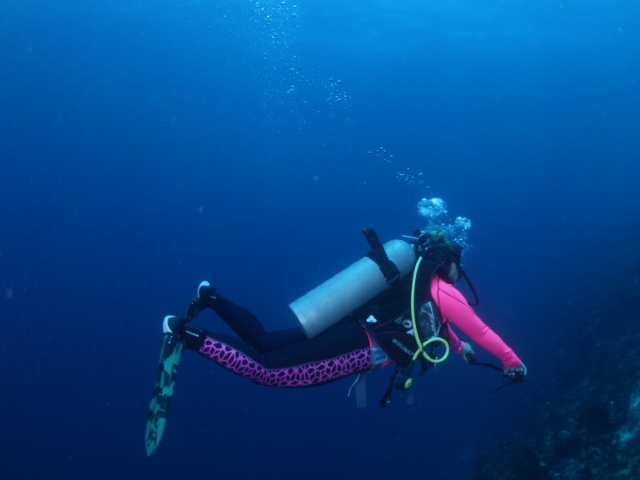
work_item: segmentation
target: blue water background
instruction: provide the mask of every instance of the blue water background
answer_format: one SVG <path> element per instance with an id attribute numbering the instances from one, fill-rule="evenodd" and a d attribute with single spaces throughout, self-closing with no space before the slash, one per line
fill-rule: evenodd
<path id="1" fill-rule="evenodd" d="M 481 449 L 512 434 L 536 408 L 532 396 L 568 357 L 588 353 L 566 351 L 557 339 L 581 323 L 565 311 L 621 272 L 638 243 L 640 156 L 640 4 L 635 1 L 305 1 L 64 1 L 4 0 L 0 5 L 0 239 L 0 478 L 398 478 L 460 478 Z M 152 458 L 144 456 L 144 423 L 155 374 L 163 315 L 181 312 L 206 277 L 227 296 L 253 310 L 271 330 L 293 326 L 287 304 L 358 258 L 367 249 L 359 229 L 373 223 L 384 241 L 425 225 L 415 208 L 421 197 L 444 197 L 451 213 L 473 220 L 466 267 L 480 295 L 479 315 L 528 363 L 531 377 L 525 386 L 487 396 L 502 380 L 491 372 L 473 370 L 456 357 L 418 381 L 411 394 L 395 394 L 394 404 L 384 412 L 376 405 L 389 379 L 384 370 L 369 381 L 369 408 L 360 411 L 346 395 L 351 378 L 322 388 L 290 391 L 258 387 L 188 352 L 184 355 L 165 439 Z M 211 313 L 196 322 L 212 330 L 227 331 Z"/>

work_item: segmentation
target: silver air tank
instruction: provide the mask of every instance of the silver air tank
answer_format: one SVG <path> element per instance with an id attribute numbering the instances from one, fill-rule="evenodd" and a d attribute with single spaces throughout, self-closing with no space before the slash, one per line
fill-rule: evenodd
<path id="1" fill-rule="evenodd" d="M 376 262 L 367 257 L 364 257 L 290 304 L 290 308 L 299 321 L 307 337 L 312 338 L 336 323 L 390 287 Z M 389 259 L 397 266 L 402 278 L 412 271 L 416 261 L 416 257 L 413 246 L 402 240 L 394 239 L 382 245 Z"/>

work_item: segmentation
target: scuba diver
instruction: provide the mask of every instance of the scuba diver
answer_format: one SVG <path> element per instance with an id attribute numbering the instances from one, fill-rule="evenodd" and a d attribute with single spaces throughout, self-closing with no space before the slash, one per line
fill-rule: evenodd
<path id="1" fill-rule="evenodd" d="M 501 370 L 509 384 L 523 382 L 528 369 L 511 348 L 477 316 L 472 307 L 477 304 L 477 296 L 461 265 L 462 247 L 449 239 L 443 231 L 416 231 L 407 241 L 396 239 L 382 245 L 372 228 L 367 226 L 363 231 L 372 250 L 357 262 L 289 305 L 301 325 L 287 330 L 268 332 L 252 313 L 223 296 L 207 280 L 201 283 L 194 298 L 181 317 L 167 316 L 163 322 L 163 343 L 155 391 L 150 406 L 147 428 L 147 454 L 151 455 L 161 440 L 173 392 L 180 355 L 184 348 L 194 351 L 231 372 L 266 386 L 291 388 L 319 386 L 356 373 L 356 398 L 363 374 L 396 364 L 390 384 L 381 400 L 382 408 L 390 404 L 393 388 L 407 390 L 413 382 L 412 372 L 416 363 L 421 365 L 421 374 L 446 358 L 450 350 L 461 355 L 467 363 L 476 363 L 474 349 L 454 332 L 452 325 L 460 329 L 467 337 L 497 358 L 502 365 L 481 364 Z M 234 331 L 237 337 L 210 332 L 188 324 L 205 309 L 211 309 Z M 476 298 L 471 305 L 455 286 L 460 277 L 464 277 Z M 439 356 L 436 351 L 443 348 L 445 352 Z"/>

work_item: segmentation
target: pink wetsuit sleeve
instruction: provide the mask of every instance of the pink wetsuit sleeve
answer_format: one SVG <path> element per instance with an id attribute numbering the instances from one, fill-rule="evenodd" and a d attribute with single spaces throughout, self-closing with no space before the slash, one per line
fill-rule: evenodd
<path id="1" fill-rule="evenodd" d="M 500 337 L 487 326 L 476 314 L 460 292 L 452 285 L 445 282 L 436 275 L 431 284 L 431 295 L 439 309 L 450 333 L 454 333 L 448 324 L 449 320 L 457 326 L 475 342 L 500 360 L 506 369 L 519 366 L 521 361 L 512 349 L 505 344 Z M 457 336 L 453 334 L 448 341 L 456 354 L 462 349 L 463 343 L 459 341 Z"/>
<path id="2" fill-rule="evenodd" d="M 459 338 L 451 327 L 449 322 L 445 322 L 443 327 L 447 329 L 446 335 L 448 339 L 449 344 L 454 353 L 459 353 L 462 351 L 464 344 Z"/>

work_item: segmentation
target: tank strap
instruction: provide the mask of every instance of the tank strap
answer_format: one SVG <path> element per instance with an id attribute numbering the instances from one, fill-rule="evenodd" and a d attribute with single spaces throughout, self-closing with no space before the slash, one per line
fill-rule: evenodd
<path id="1" fill-rule="evenodd" d="M 372 226 L 368 226 L 363 229 L 364 235 L 371 248 L 371 252 L 367 256 L 373 260 L 379 267 L 389 285 L 396 285 L 401 279 L 401 273 L 396 265 L 388 257 L 380 240 Z"/>

